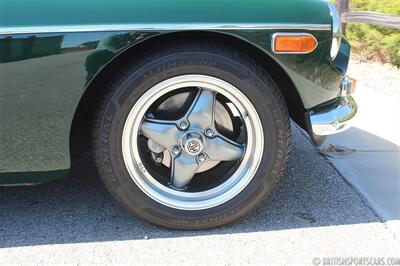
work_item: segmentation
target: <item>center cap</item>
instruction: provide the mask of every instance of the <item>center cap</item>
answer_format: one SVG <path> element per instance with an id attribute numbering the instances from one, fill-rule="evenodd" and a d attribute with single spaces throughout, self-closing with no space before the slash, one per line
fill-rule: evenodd
<path id="1" fill-rule="evenodd" d="M 201 133 L 195 132 L 187 132 L 182 138 L 182 144 L 183 148 L 188 154 L 192 155 L 196 155 L 203 151 L 204 143 L 204 138 Z"/>

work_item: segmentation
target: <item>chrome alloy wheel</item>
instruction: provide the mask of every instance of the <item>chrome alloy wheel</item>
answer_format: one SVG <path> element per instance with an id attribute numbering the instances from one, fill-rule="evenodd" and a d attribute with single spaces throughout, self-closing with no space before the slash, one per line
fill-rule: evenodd
<path id="1" fill-rule="evenodd" d="M 122 136 L 122 150 L 124 162 L 131 177 L 140 189 L 151 198 L 159 203 L 172 208 L 184 210 L 199 210 L 211 208 L 222 204 L 230 200 L 240 193 L 250 183 L 258 168 L 262 157 L 264 146 L 263 130 L 260 119 L 253 105 L 243 93 L 232 85 L 218 78 L 202 75 L 182 75 L 165 80 L 151 88 L 135 103 L 126 120 Z M 186 112 L 180 117 L 173 119 L 159 119 L 150 115 L 149 110 L 153 104 L 170 93 L 189 88 L 195 88 L 197 93 Z M 228 100 L 237 116 L 242 122 L 245 133 L 243 143 L 239 143 L 221 134 L 215 122 L 216 99 L 218 94 Z M 208 163 L 218 164 L 220 162 L 236 162 L 234 171 L 227 171 L 229 176 L 216 186 L 194 191 L 189 189 L 192 180 L 197 178 L 196 174 L 202 166 Z M 168 184 L 162 183 L 153 172 L 151 164 L 144 163 L 143 156 L 143 150 L 138 143 L 139 137 L 145 137 L 157 146 L 159 150 L 170 156 Z M 209 173 L 209 169 L 202 174 Z"/>

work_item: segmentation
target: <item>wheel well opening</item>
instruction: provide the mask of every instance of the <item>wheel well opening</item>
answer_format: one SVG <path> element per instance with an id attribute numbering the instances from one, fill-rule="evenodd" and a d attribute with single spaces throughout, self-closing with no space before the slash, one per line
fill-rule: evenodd
<path id="1" fill-rule="evenodd" d="M 233 48 L 246 54 L 259 63 L 271 76 L 280 90 L 284 98 L 291 118 L 304 129 L 305 127 L 304 115 L 305 111 L 303 104 L 295 86 L 288 75 L 270 56 L 257 47 L 245 41 L 231 35 L 212 32 L 176 32 L 152 37 L 137 44 L 129 48 L 116 57 L 97 74 L 88 86 L 79 103 L 75 113 L 71 128 L 70 139 L 70 153 L 72 159 L 76 158 L 91 148 L 91 141 L 93 122 L 97 108 L 102 99 L 103 95 L 107 89 L 107 81 L 125 64 L 131 60 L 135 60 L 135 57 L 146 52 L 146 51 L 168 41 L 177 41 L 181 40 L 186 42 L 206 39 L 225 46 L 228 45 Z"/>

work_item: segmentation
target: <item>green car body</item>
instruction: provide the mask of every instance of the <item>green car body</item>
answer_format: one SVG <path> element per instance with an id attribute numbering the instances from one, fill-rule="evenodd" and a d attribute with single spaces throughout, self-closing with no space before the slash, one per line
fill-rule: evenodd
<path id="1" fill-rule="evenodd" d="M 332 58 L 331 49 L 335 26 L 328 3 L 320 0 L 238 0 L 232 1 L 188 0 L 129 0 L 60 0 L 55 2 L 48 0 L 0 0 L 0 116 L 1 120 L 0 163 L 0 184 L 36 184 L 66 175 L 71 167 L 72 158 L 87 149 L 90 144 L 90 124 L 101 88 L 102 80 L 118 69 L 119 62 L 133 56 L 149 45 L 161 45 L 166 38 L 216 38 L 247 52 L 273 71 L 277 82 L 281 85 L 292 118 L 305 129 L 309 130 L 309 114 L 337 101 L 340 91 L 340 83 L 347 70 L 350 48 L 346 40 L 342 39 L 338 55 Z M 277 54 L 272 51 L 272 36 L 276 33 L 310 33 L 318 40 L 318 46 L 313 52 L 306 54 Z"/>

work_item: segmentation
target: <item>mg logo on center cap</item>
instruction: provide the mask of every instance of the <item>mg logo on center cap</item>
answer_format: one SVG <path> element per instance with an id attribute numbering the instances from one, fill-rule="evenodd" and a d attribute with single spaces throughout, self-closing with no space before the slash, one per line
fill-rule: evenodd
<path id="1" fill-rule="evenodd" d="M 188 152 L 193 153 L 198 153 L 200 151 L 201 147 L 201 145 L 199 141 L 197 140 L 189 140 L 187 144 L 187 148 Z"/>
<path id="2" fill-rule="evenodd" d="M 182 146 L 187 153 L 191 155 L 196 155 L 203 151 L 204 139 L 202 135 L 200 133 L 196 132 L 189 132 L 183 136 L 182 139 Z"/>

